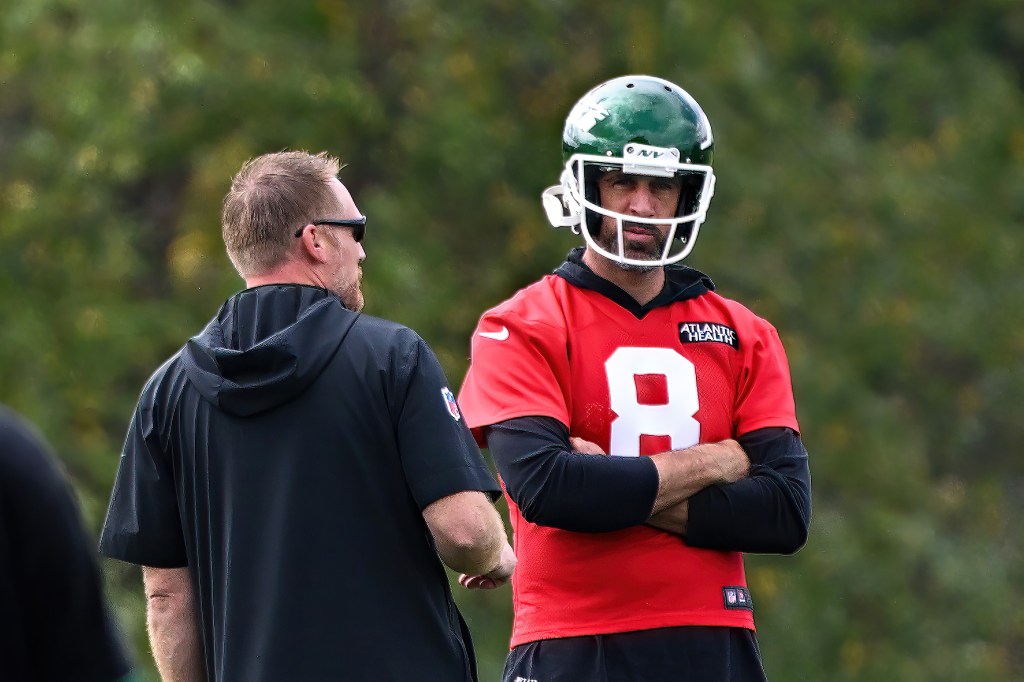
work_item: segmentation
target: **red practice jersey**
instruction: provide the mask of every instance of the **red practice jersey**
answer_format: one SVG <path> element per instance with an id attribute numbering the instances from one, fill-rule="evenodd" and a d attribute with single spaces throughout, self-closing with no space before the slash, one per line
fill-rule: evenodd
<path id="1" fill-rule="evenodd" d="M 483 315 L 472 340 L 472 361 L 458 400 L 464 417 L 483 447 L 483 427 L 522 416 L 550 416 L 566 425 L 570 434 L 594 442 L 616 457 L 646 455 L 732 438 L 764 427 L 798 428 L 787 360 L 774 327 L 741 305 L 711 292 L 651 309 L 641 319 L 603 294 L 575 286 L 558 275 L 549 275 Z M 513 580 L 514 622 L 511 646 L 543 639 L 689 625 L 754 628 L 741 553 L 690 548 L 679 536 L 644 525 L 606 533 L 578 533 L 526 522 L 515 502 L 508 498 L 518 564 Z"/>

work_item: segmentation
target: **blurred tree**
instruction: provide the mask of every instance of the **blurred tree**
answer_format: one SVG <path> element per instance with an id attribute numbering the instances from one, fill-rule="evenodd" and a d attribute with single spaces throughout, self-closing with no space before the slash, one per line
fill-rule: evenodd
<path id="1" fill-rule="evenodd" d="M 0 20 L 0 385 L 0 397 L 38 422 L 68 461 L 94 529 L 101 520 L 130 410 L 147 375 L 241 285 L 223 254 L 218 230 L 220 202 L 233 172 L 250 156 L 284 147 L 333 151 L 352 164 L 342 175 L 370 220 L 366 269 L 367 311 L 411 325 L 434 346 L 456 385 L 466 367 L 469 335 L 480 313 L 556 265 L 577 239 L 546 229 L 537 196 L 560 172 L 560 132 L 564 114 L 583 92 L 609 76 L 645 71 L 679 82 L 700 100 L 716 129 L 718 195 L 690 263 L 714 276 L 723 294 L 740 299 L 777 325 L 787 345 L 816 486 L 811 540 L 796 558 L 752 557 L 748 564 L 768 674 L 777 680 L 1002 680 L 1024 677 L 1024 618 L 1011 606 L 1022 598 L 1024 563 L 1015 527 L 1024 505 L 1024 465 L 1015 447 L 1024 440 L 1018 405 L 1024 404 L 1024 286 L 1017 273 L 1024 244 L 1024 6 L 1013 0 L 837 4 L 818 1 L 599 4 L 570 0 L 486 0 L 453 8 L 436 0 L 130 3 L 125 0 L 8 0 Z M 458 593 L 477 639 L 483 679 L 497 679 L 507 645 L 510 611 L 508 590 L 485 595 Z M 146 659 L 138 576 L 112 561 L 107 568 L 123 623 Z"/>

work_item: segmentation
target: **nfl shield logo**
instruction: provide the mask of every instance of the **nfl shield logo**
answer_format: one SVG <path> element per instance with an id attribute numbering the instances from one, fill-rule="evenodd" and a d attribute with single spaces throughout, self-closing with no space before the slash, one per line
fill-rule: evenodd
<path id="1" fill-rule="evenodd" d="M 447 409 L 452 418 L 457 421 L 459 420 L 461 416 L 456 402 L 455 397 L 448 387 L 444 387 L 441 391 L 443 397 L 446 403 Z"/>

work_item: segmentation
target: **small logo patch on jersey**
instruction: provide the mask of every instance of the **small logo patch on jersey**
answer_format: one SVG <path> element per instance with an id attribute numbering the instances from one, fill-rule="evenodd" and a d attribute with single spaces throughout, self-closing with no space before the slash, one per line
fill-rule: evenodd
<path id="1" fill-rule="evenodd" d="M 492 332 L 479 331 L 478 335 L 482 337 L 492 339 L 498 341 L 503 341 L 509 338 L 509 331 L 507 327 L 503 325 L 498 331 Z"/>
<path id="2" fill-rule="evenodd" d="M 448 387 L 442 387 L 441 393 L 446 403 L 447 409 L 454 420 L 459 421 L 461 416 L 455 397 Z"/>
<path id="3" fill-rule="evenodd" d="M 728 586 L 722 588 L 723 596 L 723 604 L 726 609 L 734 609 L 753 610 L 753 603 L 748 589 L 740 586 Z"/>
<path id="4" fill-rule="evenodd" d="M 723 324 L 710 322 L 681 322 L 679 326 L 680 343 L 716 342 L 726 344 L 738 350 L 739 344 L 737 333 L 731 328 Z"/>

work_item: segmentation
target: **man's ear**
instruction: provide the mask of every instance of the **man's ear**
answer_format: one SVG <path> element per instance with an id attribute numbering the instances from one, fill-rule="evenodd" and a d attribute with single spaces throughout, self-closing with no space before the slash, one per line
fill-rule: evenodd
<path id="1" fill-rule="evenodd" d="M 326 262 L 327 258 L 325 239 L 329 239 L 324 232 L 320 230 L 317 226 L 310 224 L 305 227 L 300 237 L 301 249 L 307 257 L 318 263 Z"/>

